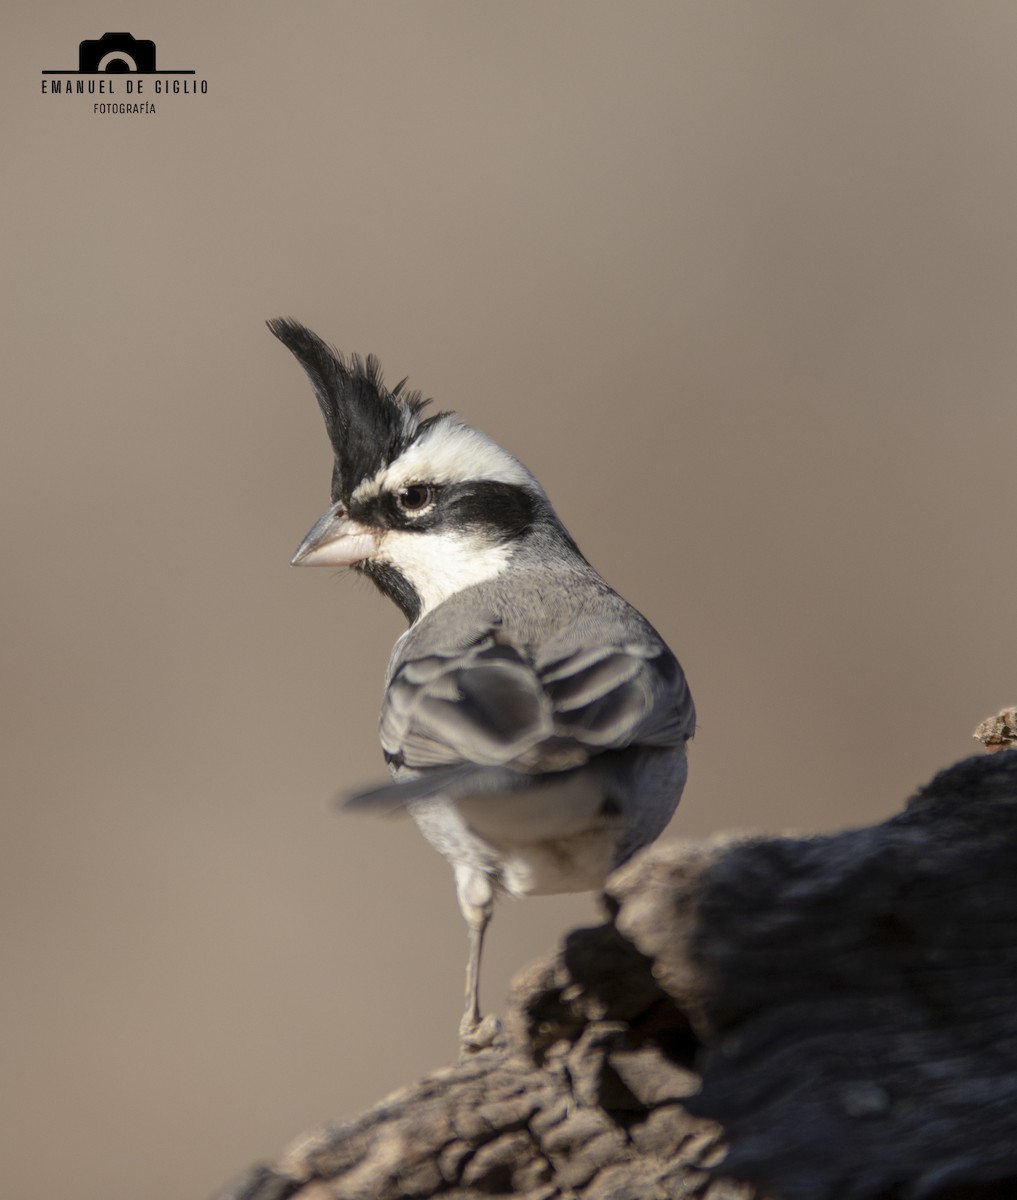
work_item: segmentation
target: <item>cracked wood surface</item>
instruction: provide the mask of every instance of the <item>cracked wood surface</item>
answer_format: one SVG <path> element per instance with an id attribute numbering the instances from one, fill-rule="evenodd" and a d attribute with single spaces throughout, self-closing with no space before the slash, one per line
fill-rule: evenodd
<path id="1" fill-rule="evenodd" d="M 898 1197 L 986 1200 L 1017 1195 L 1017 752 L 965 760 L 937 776 L 898 816 L 872 827 L 814 838 L 745 837 L 657 846 L 615 874 L 606 887 L 607 923 L 568 934 L 559 950 L 524 971 L 512 987 L 501 1041 L 457 1066 L 441 1069 L 348 1124 L 326 1126 L 300 1139 L 274 1165 L 255 1167 L 216 1200 L 401 1200 L 412 1197 L 518 1196 L 526 1200 L 764 1200 L 859 1200 Z"/>

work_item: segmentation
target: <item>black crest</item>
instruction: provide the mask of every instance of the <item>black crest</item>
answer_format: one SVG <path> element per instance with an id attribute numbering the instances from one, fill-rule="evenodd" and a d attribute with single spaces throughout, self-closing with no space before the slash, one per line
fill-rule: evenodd
<path id="1" fill-rule="evenodd" d="M 405 379 L 390 389 L 385 388 L 379 363 L 372 354 L 365 360 L 354 354 L 348 359 L 300 323 L 288 318 L 277 318 L 267 322 L 270 330 L 295 356 L 309 377 L 320 407 L 335 457 L 332 484 L 332 500 L 348 503 L 352 492 L 360 482 L 371 477 L 400 454 L 415 437 L 419 426 L 419 413 L 428 402 L 417 392 L 404 392 Z"/>

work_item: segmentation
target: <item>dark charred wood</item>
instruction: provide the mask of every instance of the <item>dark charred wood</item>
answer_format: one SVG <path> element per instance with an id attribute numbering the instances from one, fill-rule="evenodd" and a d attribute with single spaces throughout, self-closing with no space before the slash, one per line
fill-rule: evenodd
<path id="1" fill-rule="evenodd" d="M 900 814 L 879 825 L 816 838 L 732 838 L 658 846 L 615 874 L 607 885 L 608 922 L 569 934 L 560 949 L 522 974 L 513 987 L 501 1042 L 400 1092 L 354 1122 L 322 1128 L 302 1139 L 272 1167 L 258 1166 L 217 1200 L 398 1200 L 424 1196 L 605 1200 L 779 1198 L 783 1200 L 986 1200 L 1017 1195 L 1017 752 L 964 760 L 935 778 Z"/>

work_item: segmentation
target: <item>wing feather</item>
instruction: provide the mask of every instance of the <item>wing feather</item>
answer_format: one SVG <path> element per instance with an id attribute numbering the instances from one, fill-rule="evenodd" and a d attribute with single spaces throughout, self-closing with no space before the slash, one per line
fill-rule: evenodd
<path id="1" fill-rule="evenodd" d="M 638 744 L 679 747 L 694 731 L 694 709 L 680 668 L 664 644 L 621 642 L 573 649 L 540 663 L 496 626 L 468 644 L 398 663 L 389 686 L 382 722 L 382 743 L 389 758 L 408 769 L 425 771 L 466 763 L 536 774 L 580 766 L 595 754 Z"/>

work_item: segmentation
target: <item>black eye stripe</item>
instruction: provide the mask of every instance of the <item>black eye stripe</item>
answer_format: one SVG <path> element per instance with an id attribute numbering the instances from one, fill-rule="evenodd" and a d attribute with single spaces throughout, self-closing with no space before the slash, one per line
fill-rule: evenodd
<path id="1" fill-rule="evenodd" d="M 421 533 L 433 530 L 485 531 L 490 538 L 496 541 L 514 538 L 523 533 L 538 516 L 541 505 L 536 497 L 525 489 L 501 481 L 476 480 L 461 483 L 409 484 L 395 491 L 385 491 L 353 506 L 350 513 L 354 518 L 379 527 Z M 426 498 L 416 493 L 417 489 L 426 493 Z"/>
<path id="2" fill-rule="evenodd" d="M 490 535 L 499 539 L 508 539 L 518 536 L 528 528 L 534 517 L 536 505 L 534 497 L 523 488 L 498 481 L 476 481 L 469 483 L 448 487 L 443 506 L 448 523 L 460 527 L 487 530 Z"/>

